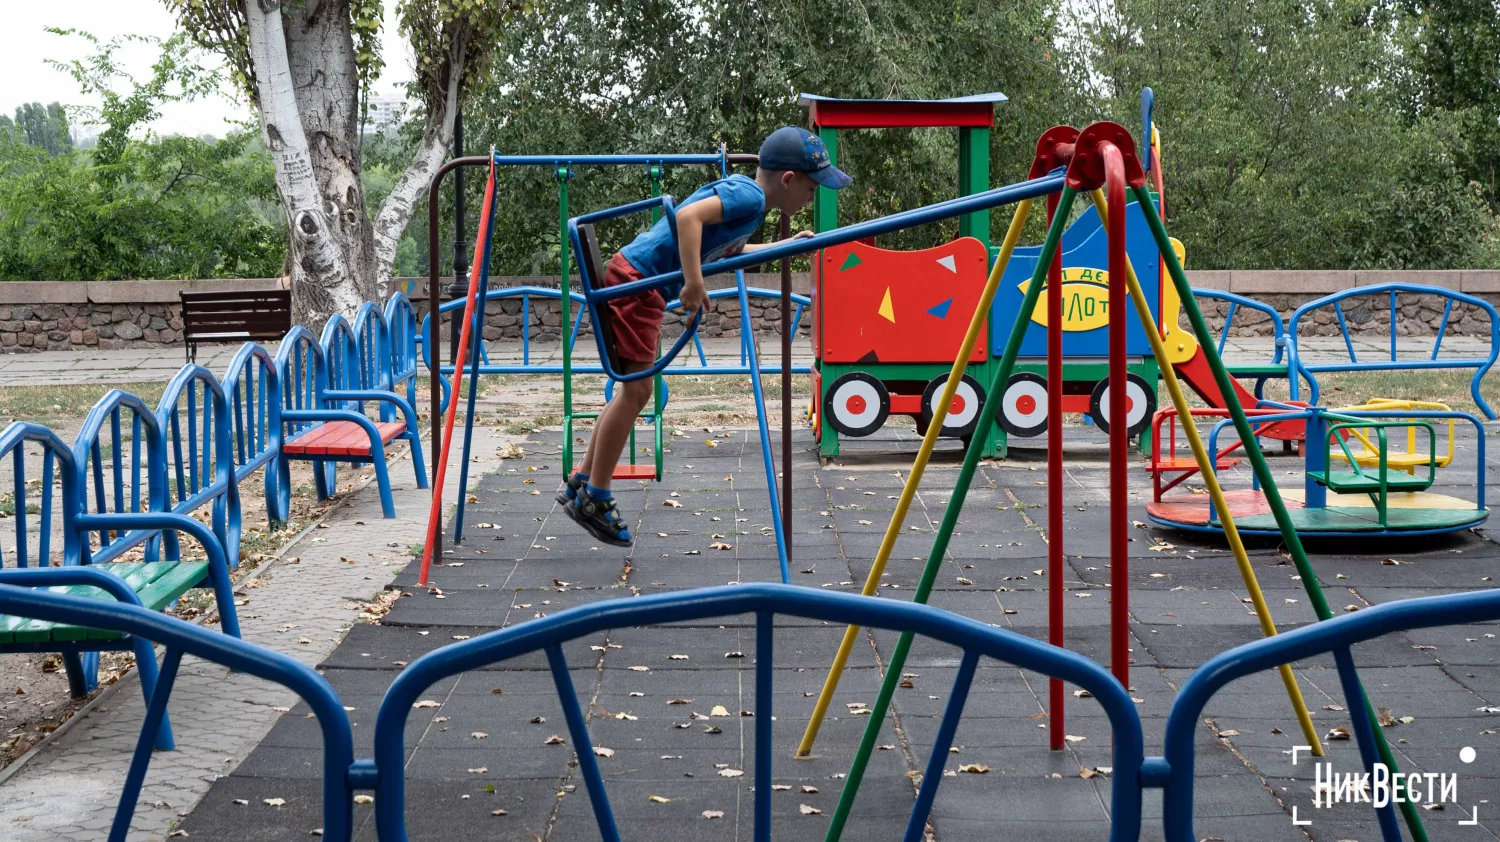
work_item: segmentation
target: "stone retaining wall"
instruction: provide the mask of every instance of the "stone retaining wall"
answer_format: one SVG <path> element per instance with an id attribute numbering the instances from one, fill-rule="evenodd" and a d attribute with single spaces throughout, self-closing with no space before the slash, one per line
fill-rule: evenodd
<path id="1" fill-rule="evenodd" d="M 178 290 L 200 291 L 274 288 L 282 279 L 239 279 L 231 280 L 85 282 L 0 282 L 0 353 L 81 348 L 109 350 L 128 347 L 182 346 Z M 1194 287 L 1228 290 L 1275 306 L 1285 320 L 1298 305 L 1338 290 L 1392 281 L 1435 286 L 1461 291 L 1500 306 L 1500 270 L 1292 272 L 1234 270 L 1189 272 Z M 1398 298 L 1398 335 L 1431 335 L 1441 323 L 1445 298 L 1402 293 Z M 1389 336 L 1389 305 L 1385 296 L 1361 296 L 1345 301 L 1344 313 L 1351 332 Z M 486 340 L 518 339 L 522 336 L 520 299 L 492 302 L 484 332 Z M 556 301 L 534 299 L 530 314 L 531 336 L 536 341 L 556 341 L 562 321 Z M 701 329 L 705 336 L 733 335 L 740 329 L 741 317 L 734 299 L 724 299 L 704 318 Z M 1488 334 L 1488 315 L 1472 305 L 1456 304 L 1448 318 L 1449 333 Z M 779 335 L 782 323 L 778 299 L 751 299 L 752 318 L 757 330 Z M 1272 323 L 1267 315 L 1240 307 L 1230 331 L 1235 336 L 1270 335 Z M 1302 332 L 1332 336 L 1340 332 L 1332 308 L 1318 312 Z M 426 311 L 425 279 L 396 281 L 414 300 L 419 316 Z M 493 286 L 557 286 L 552 277 L 495 277 Z M 1205 314 L 1217 332 L 1227 311 L 1226 303 L 1201 299 Z M 746 280 L 751 287 L 780 289 L 779 274 L 750 274 Z M 677 336 L 686 319 L 678 312 L 669 317 L 665 334 Z M 793 291 L 806 295 L 809 283 L 806 272 L 793 275 Z M 720 288 L 733 282 L 729 278 L 709 278 L 710 287 Z M 799 334 L 809 333 L 811 313 L 805 313 Z M 586 316 L 580 333 L 592 333 Z"/>

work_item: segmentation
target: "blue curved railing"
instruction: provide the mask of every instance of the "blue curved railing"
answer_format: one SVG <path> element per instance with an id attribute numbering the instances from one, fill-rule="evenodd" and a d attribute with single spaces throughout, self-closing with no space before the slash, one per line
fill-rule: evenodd
<path id="1" fill-rule="evenodd" d="M 1489 420 L 1500 418 L 1480 394 L 1481 381 L 1500 356 L 1500 316 L 1489 302 L 1475 296 L 1439 287 L 1397 282 L 1391 282 L 1344 290 L 1309 302 L 1297 308 L 1290 317 L 1287 328 L 1289 364 L 1301 377 L 1290 377 L 1291 399 L 1299 399 L 1300 378 L 1305 377 L 1310 385 L 1309 403 L 1317 404 L 1320 392 L 1316 372 L 1436 369 L 1475 369 L 1470 386 L 1472 398 Z M 1426 360 L 1399 359 L 1397 345 L 1397 295 L 1402 292 L 1438 296 L 1446 299 L 1445 309 L 1431 350 Z M 1383 294 L 1388 295 L 1390 319 L 1390 350 L 1388 360 L 1362 362 L 1358 360 L 1341 302 L 1355 296 Z M 1489 354 L 1481 358 L 1439 358 L 1449 319 L 1455 302 L 1477 307 L 1489 316 Z M 1349 358 L 1348 362 L 1306 363 L 1299 355 L 1299 328 L 1307 314 L 1326 306 L 1333 307 Z"/>
<path id="2" fill-rule="evenodd" d="M 289 518 L 290 497 L 289 478 L 281 477 L 276 458 L 280 451 L 283 439 L 281 420 L 281 392 L 275 359 L 261 345 L 246 342 L 232 359 L 221 382 L 229 395 L 232 432 L 232 452 L 236 479 L 241 479 L 258 469 L 266 467 L 263 484 L 267 513 L 270 520 L 284 522 Z"/>
<path id="3" fill-rule="evenodd" d="M 1226 301 L 1229 305 L 1221 331 L 1217 349 L 1222 357 L 1236 311 L 1242 307 L 1264 313 L 1273 321 L 1275 347 L 1271 363 L 1278 364 L 1282 362 L 1283 352 L 1286 345 L 1286 328 L 1282 318 L 1275 308 L 1263 302 L 1238 294 L 1221 290 L 1193 288 L 1193 297 Z"/>
<path id="4" fill-rule="evenodd" d="M 1198 839 L 1193 829 L 1195 739 L 1204 708 L 1213 695 L 1233 680 L 1326 652 L 1334 655 L 1365 772 L 1371 771 L 1378 758 L 1374 728 L 1366 706 L 1356 701 L 1364 697 L 1357 680 L 1351 645 L 1391 633 L 1414 629 L 1493 621 L 1500 618 L 1500 589 L 1477 592 L 1410 599 L 1369 608 L 1272 636 L 1220 653 L 1195 671 L 1182 686 L 1170 710 L 1165 731 L 1164 758 L 1147 771 L 1163 776 L 1164 800 L 1163 825 L 1167 842 L 1188 842 Z M 1402 840 L 1393 805 L 1376 811 L 1383 839 Z"/>
<path id="5" fill-rule="evenodd" d="M 403 293 L 395 292 L 389 299 L 384 310 L 384 316 L 389 344 L 391 372 L 391 389 L 399 393 L 404 385 L 407 401 L 416 405 L 416 382 L 418 374 L 418 364 L 417 345 L 421 340 L 414 308 L 410 300 Z"/>
<path id="6" fill-rule="evenodd" d="M 287 687 L 307 702 L 318 722 L 324 743 L 322 839 L 346 842 L 352 837 L 352 798 L 346 777 L 353 762 L 353 738 L 342 702 L 327 682 L 309 667 L 288 656 L 224 635 L 217 634 L 126 602 L 124 592 L 120 603 L 81 598 L 15 586 L 10 579 L 0 579 L 0 613 L 119 632 L 146 647 L 138 663 L 157 665 L 151 641 L 166 647 L 160 672 L 147 696 L 147 709 L 113 819 L 109 841 L 122 842 L 126 838 L 158 736 L 167 727 L 166 710 L 184 653 Z M 66 571 L 22 571 L 44 573 L 99 574 L 98 586 L 108 587 L 109 574 L 90 570 Z"/>
<path id="7" fill-rule="evenodd" d="M 156 412 L 157 422 L 163 432 L 167 467 L 167 499 L 169 511 L 187 515 L 206 504 L 210 504 L 213 528 L 232 567 L 238 567 L 241 526 L 241 513 L 238 489 L 234 474 L 231 444 L 232 426 L 227 398 L 220 384 L 209 370 L 196 364 L 188 364 L 178 371 L 167 385 Z M 175 533 L 167 533 L 168 559 L 178 558 Z"/>
<path id="8" fill-rule="evenodd" d="M 141 398 L 118 389 L 111 389 L 88 413 L 71 450 L 80 498 L 80 511 L 117 514 L 166 511 L 170 507 L 167 501 L 165 435 L 157 415 Z M 153 533 L 121 533 L 106 529 L 99 532 L 97 553 L 87 537 L 80 545 L 80 556 L 83 563 L 98 563 L 113 560 L 130 548 L 146 542 L 145 561 L 156 561 L 159 557 L 160 548 Z M 122 416 L 127 410 L 130 414 L 130 431 L 126 435 Z M 143 496 L 143 472 L 147 481 Z M 110 482 L 106 484 L 106 465 Z M 130 491 L 126 493 L 127 478 Z"/>
<path id="9" fill-rule="evenodd" d="M 923 605 L 777 584 L 748 584 L 596 602 L 447 646 L 412 661 L 389 687 L 376 718 L 374 769 L 387 770 L 376 777 L 376 821 L 380 839 L 397 842 L 408 839 L 405 823 L 404 739 L 407 717 L 423 692 L 442 679 L 532 652 L 545 652 L 600 833 L 604 840 L 621 839 L 562 644 L 604 630 L 754 614 L 756 623 L 754 749 L 754 839 L 771 839 L 774 619 L 778 615 L 915 633 L 962 650 L 962 657 L 904 838 L 910 842 L 923 839 L 927 820 L 980 657 L 987 657 L 1061 678 L 1089 691 L 1104 709 L 1113 727 L 1112 840 L 1123 842 L 1138 837 L 1142 796 L 1137 775 L 1144 754 L 1141 724 L 1129 694 L 1102 666 L 1082 656 L 1009 631 Z"/>
<path id="10" fill-rule="evenodd" d="M 184 653 L 287 686 L 307 702 L 322 729 L 324 839 L 348 840 L 354 791 L 375 791 L 375 832 L 387 842 L 406 840 L 406 728 L 413 705 L 438 681 L 535 652 L 544 652 L 601 838 L 618 841 L 621 836 L 563 646 L 573 640 L 614 629 L 752 616 L 755 628 L 752 839 L 772 839 L 773 743 L 776 658 L 773 644 L 777 615 L 913 633 L 960 650 L 957 668 L 905 828 L 906 842 L 921 841 L 981 657 L 1062 679 L 1087 691 L 1102 707 L 1111 727 L 1110 838 L 1114 842 L 1133 842 L 1140 837 L 1144 789 L 1164 789 L 1163 830 L 1168 842 L 1195 841 L 1193 814 L 1199 732 L 1207 703 L 1233 680 L 1325 653 L 1333 653 L 1346 698 L 1359 698 L 1352 646 L 1397 631 L 1500 621 L 1500 589 L 1400 600 L 1260 639 L 1214 656 L 1187 678 L 1167 714 L 1163 756 L 1145 757 L 1141 719 L 1129 694 L 1102 666 L 1079 654 L 931 606 L 775 584 L 721 587 L 596 602 L 449 645 L 417 658 L 398 675 L 381 700 L 373 735 L 373 759 L 355 759 L 348 715 L 328 682 L 290 657 L 131 605 L 134 595 L 102 570 L 55 569 L 0 571 L 0 614 L 115 631 L 150 652 L 150 640 L 166 647 L 160 673 L 147 692 L 147 710 L 117 808 L 110 839 L 125 838 L 155 742 L 164 731 L 166 706 Z M 1371 709 L 1360 703 L 1347 705 L 1365 772 L 1378 763 Z M 116 596 L 116 601 L 80 598 L 13 584 L 50 585 L 66 580 L 92 583 Z M 1383 839 L 1400 840 L 1393 807 L 1377 809 Z M 140 657 L 143 666 L 156 663 L 152 653 Z"/>

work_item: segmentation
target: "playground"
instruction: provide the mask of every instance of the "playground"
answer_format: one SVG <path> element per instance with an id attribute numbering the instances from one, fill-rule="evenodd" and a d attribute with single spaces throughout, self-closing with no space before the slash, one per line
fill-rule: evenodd
<path id="1" fill-rule="evenodd" d="M 72 704 L 63 721 L 16 715 L 14 759 L 0 774 L 0 836 L 9 839 L 887 839 L 1500 840 L 1500 647 L 1499 545 L 1486 525 L 1500 316 L 1482 296 L 1392 281 L 1315 296 L 1288 314 L 1241 294 L 1192 286 L 1183 265 L 1200 245 L 1171 238 L 1165 143 L 1146 90 L 1139 124 L 1049 129 L 1027 174 L 991 173 L 989 135 L 1002 94 L 915 101 L 803 98 L 810 125 L 834 158 L 846 133 L 911 125 L 958 133 L 956 198 L 870 220 L 841 219 L 833 190 L 818 188 L 813 237 L 705 263 L 718 313 L 738 313 L 738 336 L 701 337 L 701 314 L 681 313 L 652 366 L 627 372 L 614 350 L 611 299 L 680 282 L 669 274 L 606 287 L 603 266 L 617 240 L 682 209 L 661 188 L 666 167 L 723 175 L 756 162 L 744 153 L 584 156 L 486 154 L 450 161 L 433 178 L 431 238 L 438 241 L 437 184 L 459 170 L 486 177 L 466 295 L 440 302 L 435 248 L 426 314 L 401 292 L 345 318 L 170 368 L 146 359 L 44 359 L 0 373 L 19 420 L 0 435 L 15 530 L 0 577 L 0 655 L 24 685 L 42 653 L 60 653 L 34 699 L 23 686 L 4 710 Z M 563 258 L 560 287 L 490 285 L 491 220 L 505 167 L 550 170 Z M 613 485 L 632 545 L 611 547 L 581 531 L 556 497 L 613 390 L 636 379 L 653 385 Z M 621 207 L 572 207 L 567 190 L 576 168 L 643 168 L 645 196 Z M 926 250 L 885 249 L 882 236 L 954 220 L 955 237 Z M 522 339 L 485 341 L 486 311 L 520 299 Z M 557 308 L 556 336 L 532 336 L 531 308 Z M 810 291 L 792 292 L 790 260 L 809 253 Z M 779 289 L 748 284 L 751 266 L 782 268 Z M 776 330 L 753 330 L 752 300 L 779 313 Z M 1236 314 L 1275 325 L 1266 337 L 1236 334 Z M 1442 310 L 1434 325 L 1412 319 L 1414 296 Z M 99 391 L 99 403 L 61 397 L 58 386 Z M 1383 314 L 1388 335 L 1350 329 Z"/>

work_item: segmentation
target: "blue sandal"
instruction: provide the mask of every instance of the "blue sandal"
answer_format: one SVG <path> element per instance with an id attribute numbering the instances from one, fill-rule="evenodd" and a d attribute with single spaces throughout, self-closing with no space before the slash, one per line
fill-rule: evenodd
<path id="1" fill-rule="evenodd" d="M 576 498 L 563 508 L 564 512 L 576 523 L 585 529 L 596 539 L 612 545 L 626 547 L 631 546 L 633 540 L 626 525 L 619 516 L 615 499 L 597 500 L 591 498 L 586 487 L 578 489 Z"/>

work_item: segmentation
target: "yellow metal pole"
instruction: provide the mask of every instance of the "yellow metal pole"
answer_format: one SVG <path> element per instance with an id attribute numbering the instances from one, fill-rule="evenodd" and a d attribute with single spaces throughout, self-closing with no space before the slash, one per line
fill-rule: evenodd
<path id="1" fill-rule="evenodd" d="M 1156 357 L 1163 362 L 1160 370 L 1213 503 L 1220 516 L 1221 523 L 1243 581 L 1250 595 L 1263 635 L 1269 637 L 1278 633 L 1215 473 L 1213 463 L 1214 455 L 1207 452 L 1159 333 L 1133 268 L 1127 261 L 1127 279 L 1130 296 Z M 1315 756 L 1323 756 L 1323 750 L 1304 700 L 1289 665 L 1282 664 L 1279 670 L 1303 733 Z M 1100 215 L 1101 225 L 1107 224 L 1107 210 L 1103 191 L 1095 188 L 1090 195 Z"/>
<path id="2" fill-rule="evenodd" d="M 861 593 L 869 597 L 875 593 L 938 438 L 952 400 L 966 370 L 970 356 L 986 321 L 1001 278 L 1024 228 L 1033 201 L 1028 199 L 1017 204 L 1000 251 L 975 310 L 943 390 L 933 410 L 933 416 L 905 483 L 871 570 Z M 846 630 L 796 754 L 800 758 L 810 753 L 860 630 L 858 625 L 850 625 Z M 977 440 L 972 446 L 980 446 Z"/>

